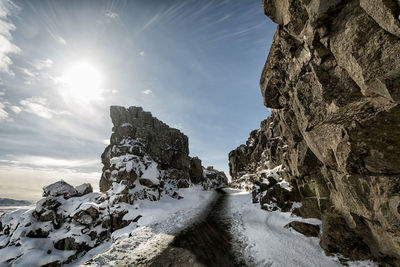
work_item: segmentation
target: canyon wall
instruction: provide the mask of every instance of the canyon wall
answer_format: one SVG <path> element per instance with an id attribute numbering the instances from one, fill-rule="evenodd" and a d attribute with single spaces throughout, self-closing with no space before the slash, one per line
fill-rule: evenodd
<path id="1" fill-rule="evenodd" d="M 303 217 L 316 217 L 322 220 L 321 246 L 329 253 L 340 253 L 345 257 L 353 259 L 371 259 L 395 266 L 400 260 L 400 48 L 400 2 L 395 0 L 356 0 L 352 1 L 334 0 L 330 1 L 314 0 L 263 0 L 264 13 L 278 24 L 267 61 L 261 75 L 260 86 L 265 105 L 271 109 L 271 116 L 261 123 L 260 129 L 252 132 L 248 141 L 229 154 L 230 168 L 233 184 L 239 186 L 245 180 L 254 186 L 253 201 L 260 201 L 262 206 L 271 201 L 283 203 L 301 202 L 302 206 L 294 212 Z M 266 179 L 264 169 L 272 169 L 278 166 L 281 176 L 294 188 L 290 193 L 266 198 L 266 189 L 260 189 L 260 179 Z"/>

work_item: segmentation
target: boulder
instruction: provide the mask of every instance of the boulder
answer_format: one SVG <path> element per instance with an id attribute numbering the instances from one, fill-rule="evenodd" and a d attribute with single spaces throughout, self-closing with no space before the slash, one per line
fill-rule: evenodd
<path id="1" fill-rule="evenodd" d="M 77 195 L 80 196 L 86 195 L 86 194 L 94 192 L 93 191 L 93 189 L 91 185 L 92 184 L 86 183 L 83 184 L 76 187 L 75 188 L 77 192 Z"/>
<path id="2" fill-rule="evenodd" d="M 43 197 L 52 196 L 56 197 L 58 196 L 62 196 L 66 199 L 70 198 L 71 197 L 77 196 L 77 190 L 71 185 L 62 180 L 59 181 L 44 187 L 43 190 Z"/>
<path id="3" fill-rule="evenodd" d="M 320 232 L 320 228 L 319 225 L 316 225 L 298 221 L 293 221 L 283 227 L 287 228 L 291 228 L 304 235 L 308 237 L 318 237 Z"/>
<path id="4" fill-rule="evenodd" d="M 190 159 L 190 168 L 189 172 L 190 178 L 193 183 L 198 183 L 202 181 L 204 177 L 203 176 L 203 169 L 201 160 L 197 157 L 194 157 Z"/>

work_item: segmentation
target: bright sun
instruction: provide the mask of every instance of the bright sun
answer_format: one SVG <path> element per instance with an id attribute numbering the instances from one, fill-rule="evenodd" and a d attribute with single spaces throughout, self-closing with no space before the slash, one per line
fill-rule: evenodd
<path id="1" fill-rule="evenodd" d="M 62 85 L 61 92 L 64 97 L 68 102 L 72 100 L 81 103 L 86 104 L 93 101 L 101 100 L 103 91 L 102 87 L 102 76 L 99 70 L 88 62 L 84 61 L 82 62 L 76 63 L 66 70 L 62 76 L 57 79 Z"/>

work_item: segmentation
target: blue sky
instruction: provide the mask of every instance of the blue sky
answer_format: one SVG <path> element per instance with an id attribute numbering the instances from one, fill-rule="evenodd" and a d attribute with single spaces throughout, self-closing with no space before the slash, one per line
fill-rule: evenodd
<path id="1" fill-rule="evenodd" d="M 109 105 L 140 106 L 172 127 L 178 128 L 189 137 L 190 155 L 201 157 L 204 166 L 211 165 L 228 172 L 228 152 L 246 141 L 250 131 L 259 127 L 259 123 L 268 116 L 269 112 L 263 105 L 258 83 L 260 74 L 266 59 L 276 26 L 263 13 L 261 0 L 201 0 L 171 1 L 167 0 L 97 1 L 44 1 L 0 0 L 0 197 L 35 199 L 41 196 L 41 186 L 62 178 L 74 184 L 88 181 L 97 186 L 101 170 L 100 156 L 111 134 L 112 125 L 109 116 Z"/>

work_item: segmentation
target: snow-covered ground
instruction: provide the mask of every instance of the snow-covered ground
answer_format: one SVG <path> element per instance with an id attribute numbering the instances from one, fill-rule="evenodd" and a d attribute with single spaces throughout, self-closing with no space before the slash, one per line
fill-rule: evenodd
<path id="1" fill-rule="evenodd" d="M 180 189 L 179 192 L 183 199 L 178 200 L 166 195 L 158 201 L 138 200 L 135 205 L 139 214 L 143 216 L 137 223 L 131 223 L 128 227 L 118 230 L 112 234 L 113 240 L 88 252 L 83 258 L 69 265 L 74 266 L 81 264 L 81 266 L 120 266 L 144 264 L 159 254 L 172 242 L 174 235 L 188 226 L 201 215 L 204 210 L 214 198 L 216 193 L 213 191 L 204 191 L 201 186 L 193 186 L 186 189 Z"/>
<path id="2" fill-rule="evenodd" d="M 234 248 L 239 256 L 245 259 L 248 266 L 322 266 L 326 267 L 333 266 L 341 266 L 338 257 L 327 257 L 319 244 L 319 239 L 314 237 L 307 237 L 293 230 L 284 228 L 285 225 L 294 220 L 315 224 L 322 223 L 316 219 L 304 219 L 292 216 L 290 212 L 283 212 L 277 211 L 269 212 L 261 209 L 259 204 L 253 204 L 251 196 L 248 192 L 230 189 L 224 189 L 229 194 L 228 203 L 226 208 L 228 217 L 232 224 L 231 230 L 233 238 Z M 371 262 L 364 261 L 362 262 L 347 262 L 351 266 L 377 266 Z"/>

